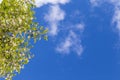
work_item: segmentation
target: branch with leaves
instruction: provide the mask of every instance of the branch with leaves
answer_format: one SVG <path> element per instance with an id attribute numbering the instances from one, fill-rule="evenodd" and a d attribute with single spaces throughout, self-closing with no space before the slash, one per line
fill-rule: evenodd
<path id="1" fill-rule="evenodd" d="M 1 78 L 5 78 L 5 80 L 12 80 L 12 78 L 16 73 L 20 73 L 20 70 L 25 66 L 23 65 L 27 64 L 32 57 L 32 55 L 30 51 L 31 48 L 30 41 L 33 37 L 35 43 L 38 40 L 43 39 L 47 40 L 47 35 L 48 29 L 43 28 L 45 27 L 38 26 L 38 23 L 36 22 L 34 22 L 35 16 L 34 18 L 34 13 L 33 8 L 35 8 L 34 1 L 35 0 L 3 0 L 1 4 L 0 5 L 0 76 Z"/>

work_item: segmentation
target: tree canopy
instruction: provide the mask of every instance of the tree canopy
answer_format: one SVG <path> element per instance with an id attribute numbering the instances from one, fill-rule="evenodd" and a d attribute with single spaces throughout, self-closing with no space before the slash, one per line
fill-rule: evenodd
<path id="1" fill-rule="evenodd" d="M 30 42 L 31 39 L 34 39 L 34 42 L 37 42 L 35 41 L 43 38 L 43 39 L 47 40 L 47 35 L 48 29 L 43 28 L 45 27 L 38 26 L 38 24 L 35 20 L 33 8 L 35 8 L 34 1 L 35 0 L 3 0 L 1 4 L 0 5 L 0 76 L 1 78 L 5 78 L 7 80 L 12 80 L 12 78 L 15 74 L 20 72 L 20 70 L 25 66 L 23 65 L 27 64 L 32 57 L 32 55 L 30 51 L 31 47 Z"/>

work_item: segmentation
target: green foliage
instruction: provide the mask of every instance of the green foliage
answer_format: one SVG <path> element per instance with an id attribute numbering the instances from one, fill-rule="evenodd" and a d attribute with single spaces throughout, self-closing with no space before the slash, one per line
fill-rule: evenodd
<path id="1" fill-rule="evenodd" d="M 34 1 L 35 0 L 3 0 L 1 4 L 0 5 L 0 76 L 1 78 L 5 78 L 7 80 L 12 80 L 12 78 L 16 73 L 20 73 L 20 70 L 25 66 L 23 65 L 27 64 L 32 57 L 32 55 L 30 51 L 31 47 L 30 43 L 29 43 L 32 37 L 34 40 L 34 42 L 42 38 L 46 40 L 47 40 L 47 35 L 48 30 L 43 27 L 38 26 L 38 24 L 32 20 L 36 19 L 35 18 L 34 15 L 34 11 L 32 10 L 35 6 L 33 5 Z"/>

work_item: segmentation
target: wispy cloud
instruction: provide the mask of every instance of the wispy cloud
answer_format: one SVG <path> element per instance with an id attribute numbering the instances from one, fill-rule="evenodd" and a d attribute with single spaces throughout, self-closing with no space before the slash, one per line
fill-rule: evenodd
<path id="1" fill-rule="evenodd" d="M 80 30 L 79 31 L 79 32 L 83 33 L 84 29 L 84 24 L 80 23 L 78 24 L 76 24 L 76 29 Z"/>
<path id="2" fill-rule="evenodd" d="M 61 9 L 60 4 L 64 5 L 65 4 L 69 2 L 71 0 L 35 0 L 35 3 L 37 7 L 39 7 L 49 4 L 52 4 L 50 5 L 49 5 L 49 9 L 47 13 L 47 15 L 46 13 L 44 17 L 45 21 L 49 22 L 48 23 L 49 29 L 49 33 L 52 37 L 53 36 L 57 35 L 58 31 L 59 27 L 58 29 L 59 23 L 60 21 L 64 20 L 65 16 L 65 11 Z"/>
<path id="3" fill-rule="evenodd" d="M 58 35 L 57 35 L 59 31 L 61 32 L 60 30 L 61 24 L 59 23 L 65 19 L 65 15 L 69 15 L 60 7 L 61 3 L 63 5 L 69 2 L 71 0 L 36 0 L 36 4 L 38 8 L 39 7 L 49 4 L 50 4 L 48 9 L 48 13 L 47 11 L 44 17 L 44 20 L 47 21 L 49 28 L 49 34 L 52 36 L 60 36 Z M 81 41 L 81 36 L 84 30 L 84 25 L 80 23 L 76 24 L 75 24 L 72 29 L 68 27 L 70 29 L 67 29 L 68 35 L 64 37 L 66 38 L 63 40 L 59 39 L 62 40 L 57 44 L 56 45 L 56 51 L 61 54 L 67 54 L 71 53 L 71 51 L 75 53 L 80 56 L 81 55 L 83 51 L 83 47 L 81 43 L 82 39 Z M 66 28 L 61 27 L 64 29 Z M 71 24 L 73 24 L 72 22 Z M 68 23 L 67 25 L 69 25 Z M 63 33 L 62 35 L 64 35 Z"/>
<path id="4" fill-rule="evenodd" d="M 119 7 L 116 7 L 115 10 L 112 22 L 115 23 L 116 23 L 116 27 L 119 32 L 120 32 L 120 11 Z"/>
<path id="5" fill-rule="evenodd" d="M 49 23 L 50 27 L 50 34 L 54 36 L 55 35 L 57 35 L 59 22 L 63 20 L 64 20 L 65 14 L 65 12 L 61 9 L 59 5 L 53 5 L 49 7 L 49 12 L 45 15 L 44 19 Z"/>
<path id="6" fill-rule="evenodd" d="M 108 2 L 106 3 L 108 3 L 112 5 L 114 10 L 113 15 L 111 22 L 114 26 L 114 31 L 115 29 L 118 35 L 118 41 L 115 45 L 115 48 L 118 50 L 120 50 L 120 44 L 119 46 L 120 42 L 120 0 L 104 0 L 105 1 L 103 2 L 103 0 L 100 0 L 98 1 L 100 2 L 97 2 L 98 0 L 94 0 L 92 1 L 96 1 L 94 2 L 98 5 L 100 5 L 100 3 Z M 91 4 L 93 5 L 92 2 Z"/>
<path id="7" fill-rule="evenodd" d="M 111 2 L 114 6 L 114 13 L 112 23 L 115 23 L 116 25 L 116 29 L 118 30 L 119 36 L 120 34 L 120 0 L 111 0 Z"/>
<path id="8" fill-rule="evenodd" d="M 77 30 L 69 30 L 69 33 L 67 37 L 62 41 L 61 42 L 58 46 L 57 44 L 56 52 L 57 51 L 61 54 L 69 54 L 72 50 L 74 53 L 78 53 L 76 54 L 80 56 L 81 55 L 83 51 L 83 47 L 81 43 L 82 39 L 81 41 L 81 34 L 77 34 L 76 31 Z M 74 28 L 78 30 L 77 32 L 81 32 L 79 33 L 83 32 L 84 28 L 84 25 L 82 24 L 76 24 L 76 26 Z"/>
<path id="9" fill-rule="evenodd" d="M 100 3 L 102 3 L 106 2 L 112 4 L 114 7 L 114 13 L 113 18 L 111 22 L 116 25 L 116 28 L 120 35 L 120 0 L 103 0 L 105 1 L 101 0 L 90 0 L 91 5 L 95 5 L 96 6 L 100 5 Z"/>

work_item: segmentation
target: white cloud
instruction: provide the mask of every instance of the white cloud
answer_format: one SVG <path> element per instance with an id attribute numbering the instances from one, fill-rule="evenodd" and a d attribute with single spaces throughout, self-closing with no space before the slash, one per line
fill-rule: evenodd
<path id="1" fill-rule="evenodd" d="M 69 30 L 69 33 L 67 37 L 62 41 L 61 42 L 57 47 L 56 50 L 57 51 L 62 54 L 69 54 L 72 50 L 74 53 L 78 53 L 76 54 L 80 56 L 81 55 L 83 51 L 83 47 L 81 43 L 81 36 L 80 38 L 81 34 L 77 34 L 76 31 L 72 30 Z M 80 24 L 77 24 L 75 27 L 76 29 L 79 28 L 77 32 L 81 32 L 80 33 L 84 30 L 84 25 Z"/>
<path id="2" fill-rule="evenodd" d="M 65 14 L 65 12 L 58 6 L 60 5 L 53 5 L 51 6 L 50 6 L 48 14 L 45 15 L 44 19 L 49 23 L 50 27 L 50 31 L 49 31 L 51 35 L 54 35 L 52 36 L 57 35 L 59 22 L 63 20 L 64 20 Z"/>
<path id="3" fill-rule="evenodd" d="M 1 4 L 3 0 L 0 0 L 0 4 Z"/>
<path id="4" fill-rule="evenodd" d="M 85 31 L 84 30 L 84 24 L 78 23 L 80 24 L 76 24 L 76 28 L 81 32 Z"/>
<path id="5" fill-rule="evenodd" d="M 53 36 L 57 35 L 58 31 L 59 22 L 63 20 L 64 20 L 65 16 L 65 12 L 60 8 L 60 4 L 62 4 L 62 5 L 67 3 L 71 0 L 35 0 L 35 3 L 37 7 L 39 7 L 43 6 L 47 4 L 51 4 L 49 7 L 49 9 L 47 15 L 46 13 L 44 17 L 45 21 L 47 21 L 49 25 L 49 31 L 51 36 Z"/>
<path id="6" fill-rule="evenodd" d="M 115 8 L 114 9 L 114 13 L 112 22 L 115 23 L 116 23 L 116 27 L 119 33 L 120 33 L 120 0 L 111 0 L 112 5 L 113 4 Z"/>
<path id="7" fill-rule="evenodd" d="M 47 4 L 65 4 L 69 2 L 69 0 L 35 0 L 35 3 L 37 7 L 40 7 Z"/>
<path id="8" fill-rule="evenodd" d="M 60 44 L 56 49 L 57 51 L 64 54 L 65 53 L 66 54 L 70 52 L 70 48 L 72 47 L 73 43 L 72 44 L 70 34 L 65 40 L 65 41 Z"/>
<path id="9" fill-rule="evenodd" d="M 69 2 L 71 0 L 36 0 L 36 3 L 37 7 L 40 7 L 47 4 L 52 4 L 50 5 L 49 5 L 49 9 L 47 13 L 46 13 L 44 17 L 45 21 L 49 22 L 48 23 L 49 29 L 49 34 L 52 36 L 58 35 L 57 34 L 59 30 L 60 25 L 61 27 L 60 22 L 60 21 L 64 20 L 66 14 L 65 11 L 60 8 L 60 4 L 65 4 Z M 81 37 L 80 37 L 82 32 L 84 31 L 84 25 L 82 24 L 78 24 L 74 25 L 75 27 L 75 29 L 70 29 L 66 32 L 69 32 L 68 36 L 66 36 L 64 40 L 61 42 L 60 40 L 60 44 L 57 44 L 56 51 L 57 51 L 62 54 L 69 54 L 72 50 L 74 53 L 78 53 L 76 54 L 81 55 L 83 51 L 83 47 L 81 43 Z M 76 29 L 77 31 L 81 34 L 76 33 Z"/>
<path id="10" fill-rule="evenodd" d="M 90 2 L 91 4 L 97 6 L 101 4 L 99 3 L 103 3 L 106 2 L 112 4 L 114 7 L 114 13 L 112 21 L 113 25 L 115 23 L 116 24 L 116 28 L 118 31 L 119 33 L 120 31 L 120 0 L 103 0 L 105 1 L 101 0 L 90 0 Z"/>
<path id="11" fill-rule="evenodd" d="M 113 18 L 113 21 L 111 22 L 116 23 L 116 27 L 119 32 L 120 32 L 120 11 L 119 7 L 116 7 Z"/>

